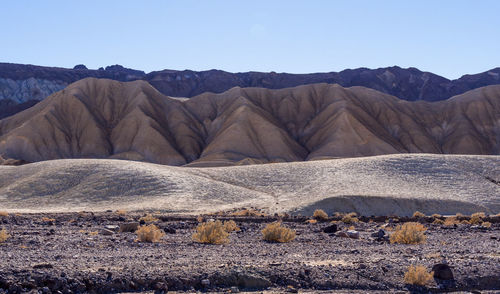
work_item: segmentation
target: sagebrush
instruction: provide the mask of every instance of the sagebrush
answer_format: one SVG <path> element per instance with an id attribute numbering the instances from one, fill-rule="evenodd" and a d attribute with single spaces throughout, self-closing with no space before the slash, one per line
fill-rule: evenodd
<path id="1" fill-rule="evenodd" d="M 161 238 L 166 234 L 154 224 L 149 224 L 151 225 L 147 225 L 141 226 L 139 227 L 136 232 L 137 236 L 137 240 L 141 242 L 147 242 L 151 243 L 155 242 L 159 242 Z"/>
<path id="2" fill-rule="evenodd" d="M 195 232 L 192 237 L 193 241 L 198 243 L 211 244 L 224 244 L 228 242 L 228 237 L 229 235 L 221 221 L 217 220 L 218 221 L 213 221 L 202 223 L 198 225 Z"/>
<path id="3" fill-rule="evenodd" d="M 2 230 L 0 230 L 0 243 L 5 242 L 10 236 L 7 231 L 6 229 L 2 228 Z"/>
<path id="4" fill-rule="evenodd" d="M 427 229 L 421 224 L 417 222 L 407 222 L 402 225 L 398 226 L 392 235 L 391 233 L 390 240 L 391 243 L 409 244 L 420 244 L 426 242 L 426 237 L 424 233 Z"/>
<path id="5" fill-rule="evenodd" d="M 240 231 L 240 228 L 239 228 L 234 220 L 227 220 L 229 221 L 225 221 L 223 225 L 225 231 L 229 233 L 235 231 Z"/>
<path id="6" fill-rule="evenodd" d="M 415 211 L 412 217 L 415 218 L 422 218 L 426 216 L 425 214 L 419 211 Z"/>
<path id="7" fill-rule="evenodd" d="M 328 215 L 324 210 L 320 209 L 316 209 L 313 214 L 313 218 L 317 220 L 323 220 L 321 221 L 328 220 Z"/>
<path id="8" fill-rule="evenodd" d="M 139 221 L 143 221 L 147 223 L 154 222 L 158 221 L 158 218 L 155 218 L 152 214 L 148 214 L 144 216 L 139 219 Z"/>
<path id="9" fill-rule="evenodd" d="M 263 238 L 264 240 L 270 242 L 275 242 L 284 243 L 289 242 L 295 239 L 296 233 L 295 231 L 289 228 L 282 226 L 281 222 L 274 222 L 269 224 L 262 230 Z"/>
<path id="10" fill-rule="evenodd" d="M 428 272 L 425 267 L 420 265 L 415 265 L 417 266 L 411 265 L 408 269 L 404 276 L 404 280 L 405 284 L 421 286 L 425 286 L 426 285 L 432 280 L 433 276 L 433 272 Z"/>

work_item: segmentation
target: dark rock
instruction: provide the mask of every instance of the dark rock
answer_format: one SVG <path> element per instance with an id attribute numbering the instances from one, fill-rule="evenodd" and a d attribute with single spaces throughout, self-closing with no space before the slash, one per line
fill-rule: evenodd
<path id="1" fill-rule="evenodd" d="M 173 228 L 168 227 L 164 227 L 163 230 L 165 233 L 172 234 L 176 234 L 176 230 Z"/>
<path id="2" fill-rule="evenodd" d="M 138 229 L 139 225 L 139 223 L 137 222 L 128 222 L 130 223 L 125 223 L 120 225 L 119 233 L 120 232 L 134 232 Z"/>
<path id="3" fill-rule="evenodd" d="M 347 233 L 348 237 L 354 239 L 359 239 L 360 237 L 360 235 L 358 231 L 354 230 L 348 230 Z"/>
<path id="4" fill-rule="evenodd" d="M 331 234 L 329 233 L 336 233 L 338 231 L 338 227 L 337 224 L 331 224 L 331 225 L 324 228 L 323 231 L 323 232 Z"/>
<path id="5" fill-rule="evenodd" d="M 453 280 L 454 278 L 453 273 L 450 267 L 446 264 L 440 263 L 442 264 L 435 264 L 432 268 L 433 273 L 434 271 L 434 278 L 440 279 L 443 280 Z"/>
<path id="6" fill-rule="evenodd" d="M 378 231 L 371 234 L 371 236 L 375 238 L 380 239 L 384 237 L 386 233 L 385 232 L 383 229 L 379 229 Z"/>

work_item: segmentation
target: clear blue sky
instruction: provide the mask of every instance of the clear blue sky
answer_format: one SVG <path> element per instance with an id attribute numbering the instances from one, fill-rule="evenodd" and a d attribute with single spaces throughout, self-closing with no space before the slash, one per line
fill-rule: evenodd
<path id="1" fill-rule="evenodd" d="M 147 71 L 166 69 L 183 69 L 204 70 L 216 68 L 233 72 L 248 71 L 269 71 L 299 73 L 337 71 L 348 68 L 366 67 L 373 68 L 397 65 L 404 67 L 415 67 L 451 78 L 456 78 L 467 73 L 476 73 L 500 66 L 500 1 L 445 1 L 441 0 L 349 1 L 237 1 L 146 1 L 107 0 L 43 1 L 1 1 L 1 26 L 0 61 L 51 66 L 70 67 L 82 63 L 91 69 L 114 64 Z"/>

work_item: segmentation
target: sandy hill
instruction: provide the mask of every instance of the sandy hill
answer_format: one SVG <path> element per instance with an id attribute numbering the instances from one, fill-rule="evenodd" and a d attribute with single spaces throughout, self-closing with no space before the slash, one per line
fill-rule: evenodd
<path id="1" fill-rule="evenodd" d="M 401 153 L 467 154 L 499 155 L 500 151 L 500 86 L 490 86 L 477 89 L 441 102 L 409 102 L 363 87 L 344 88 L 338 85 L 318 84 L 275 90 L 256 88 L 234 88 L 221 94 L 206 93 L 187 100 L 170 98 L 161 94 L 145 81 L 124 82 L 90 78 L 75 83 L 25 111 L 0 121 L 0 156 L 30 162 L 66 158 L 110 158 L 136 160 L 171 165 L 211 166 L 255 163 L 300 161 L 342 157 L 353 157 Z"/>
<path id="2" fill-rule="evenodd" d="M 244 207 L 255 206 L 271 212 L 285 211 L 309 215 L 317 208 L 325 209 L 329 213 L 340 211 L 348 212 L 353 211 L 366 215 L 411 214 L 416 210 L 426 213 L 453 214 L 457 212 L 468 213 L 480 211 L 500 213 L 500 186 L 493 181 L 500 181 L 500 156 L 398 154 L 370 157 L 229 167 L 201 168 L 177 167 L 122 160 L 94 160 L 72 159 L 47 161 L 19 166 L 0 166 L 0 210 L 29 211 L 71 211 L 117 209 L 136 210 L 144 209 L 163 210 L 173 213 L 197 213 Z"/>

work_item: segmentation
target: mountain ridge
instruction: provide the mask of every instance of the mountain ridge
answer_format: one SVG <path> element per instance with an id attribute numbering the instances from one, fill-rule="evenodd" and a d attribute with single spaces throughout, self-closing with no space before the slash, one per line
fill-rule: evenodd
<path id="1" fill-rule="evenodd" d="M 87 78 L 79 81 L 56 93 L 28 110 L 0 121 L 0 156 L 30 162 L 63 158 L 110 158 L 127 159 L 172 165 L 208 166 L 274 162 L 283 162 L 402 153 L 477 154 L 500 154 L 500 85 L 483 87 L 443 101 L 435 102 L 408 102 L 372 89 L 358 86 L 349 88 L 324 83 L 274 90 L 259 88 L 233 88 L 221 94 L 205 93 L 186 100 L 166 97 L 145 81 L 121 82 L 104 79 Z"/>

